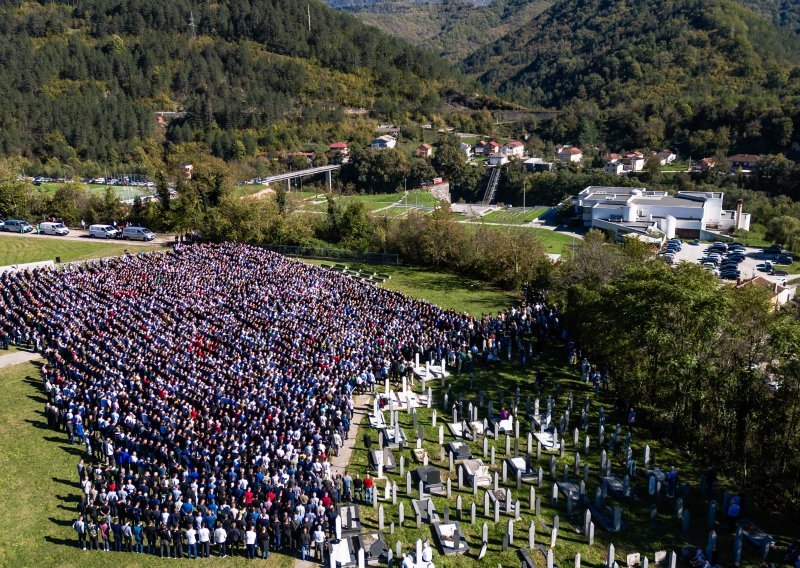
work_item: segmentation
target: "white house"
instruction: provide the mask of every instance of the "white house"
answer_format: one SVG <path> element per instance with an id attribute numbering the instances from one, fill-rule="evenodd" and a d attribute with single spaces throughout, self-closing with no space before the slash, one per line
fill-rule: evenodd
<path id="1" fill-rule="evenodd" d="M 498 153 L 488 155 L 487 165 L 492 166 L 500 166 L 508 163 L 508 159 L 506 155 Z"/>
<path id="2" fill-rule="evenodd" d="M 671 238 L 677 235 L 686 238 L 713 238 L 712 232 L 734 229 L 750 230 L 750 214 L 743 213 L 741 201 L 735 211 L 722 209 L 724 193 L 720 192 L 680 192 L 673 197 L 664 191 L 648 191 L 644 188 L 589 186 L 575 196 L 576 211 L 582 218 L 585 226 L 606 230 L 618 235 L 629 233 L 661 233 Z"/>
<path id="3" fill-rule="evenodd" d="M 374 149 L 385 149 L 394 148 L 397 142 L 396 138 L 390 135 L 383 135 L 372 140 L 370 147 Z"/>
<path id="4" fill-rule="evenodd" d="M 673 152 L 669 150 L 664 150 L 655 154 L 658 158 L 661 165 L 664 166 L 673 163 L 677 159 L 677 155 Z"/>
<path id="5" fill-rule="evenodd" d="M 460 146 L 461 151 L 466 155 L 467 159 L 471 158 L 473 155 L 473 149 L 471 145 L 466 143 L 461 143 Z"/>
<path id="6" fill-rule="evenodd" d="M 523 162 L 527 170 L 534 173 L 538 172 L 551 171 L 553 168 L 553 163 L 544 161 L 542 158 L 537 157 L 533 157 L 528 159 Z"/>
<path id="7" fill-rule="evenodd" d="M 518 157 L 522 157 L 524 154 L 524 146 L 521 142 L 517 141 L 510 141 L 502 147 L 501 152 L 510 158 Z"/>
<path id="8" fill-rule="evenodd" d="M 625 172 L 638 172 L 643 170 L 646 162 L 644 155 L 640 152 L 636 151 L 625 156 L 622 161 L 624 168 Z"/>
<path id="9" fill-rule="evenodd" d="M 578 148 L 571 146 L 556 146 L 556 157 L 562 162 L 580 163 L 583 159 L 583 152 Z"/>
<path id="10" fill-rule="evenodd" d="M 614 175 L 622 175 L 624 172 L 624 166 L 621 160 L 615 160 L 608 161 L 604 167 L 604 172 Z"/>

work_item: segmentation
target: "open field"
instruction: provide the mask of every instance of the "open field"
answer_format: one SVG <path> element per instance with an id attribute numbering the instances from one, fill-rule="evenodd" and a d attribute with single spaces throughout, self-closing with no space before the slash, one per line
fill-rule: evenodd
<path id="1" fill-rule="evenodd" d="M 58 255 L 62 262 L 67 262 L 120 255 L 127 249 L 132 248 L 127 244 L 121 244 L 98 243 L 91 239 L 86 242 L 39 237 L 3 235 L 0 239 L 0 266 L 6 266 L 16 264 L 49 260 L 54 260 Z"/>
<path id="2" fill-rule="evenodd" d="M 483 221 L 495 223 L 518 224 L 530 223 L 548 210 L 545 208 L 528 208 L 526 212 L 519 208 L 512 210 L 499 210 L 491 212 L 481 218 Z"/>
<path id="3" fill-rule="evenodd" d="M 482 224 L 480 220 L 464 223 L 466 230 L 471 231 L 476 231 L 482 227 L 494 230 L 503 231 L 522 231 L 531 232 L 543 243 L 546 253 L 551 254 L 569 254 L 571 248 L 576 240 L 568 234 L 546 229 L 526 227 L 517 227 L 503 226 L 488 224 Z"/>
<path id="4" fill-rule="evenodd" d="M 506 308 L 514 301 L 516 294 L 493 288 L 485 283 L 469 278 L 445 272 L 439 272 L 417 268 L 385 265 L 371 265 L 345 262 L 350 268 L 367 270 L 390 275 L 390 279 L 381 284 L 383 287 L 434 303 L 444 308 L 472 314 L 478 316 L 482 314 L 491 314 Z M 303 260 L 315 264 L 330 264 L 331 261 Z"/>
<path id="5" fill-rule="evenodd" d="M 152 195 L 155 193 L 155 188 L 149 188 L 145 186 L 125 186 L 117 185 L 111 186 L 96 184 L 84 184 L 92 194 L 103 195 L 108 187 L 112 189 L 117 197 L 121 200 L 133 199 L 137 196 Z M 38 187 L 50 193 L 54 193 L 60 184 L 49 182 L 42 182 Z"/>
<path id="6" fill-rule="evenodd" d="M 82 447 L 68 445 L 66 434 L 48 429 L 42 410 L 46 401 L 36 365 L 25 364 L 0 369 L 0 466 L 4 470 L 0 486 L 0 519 L 4 532 L 0 545 L 0 566 L 15 567 L 71 567 L 90 568 L 151 566 L 156 567 L 177 566 L 183 564 L 174 560 L 161 560 L 154 556 L 79 550 L 75 544 L 75 534 L 71 527 L 80 497 L 75 466 L 82 455 Z M 242 557 L 229 559 L 196 560 L 193 565 L 241 567 L 255 565 Z M 265 565 L 282 568 L 292 566 L 293 558 L 273 553 Z"/>

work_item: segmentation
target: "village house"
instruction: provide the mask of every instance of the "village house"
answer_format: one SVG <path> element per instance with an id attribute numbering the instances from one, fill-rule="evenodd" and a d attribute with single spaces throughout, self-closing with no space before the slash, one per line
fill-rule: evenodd
<path id="1" fill-rule="evenodd" d="M 488 160 L 487 162 L 489 166 L 501 166 L 508 163 L 508 159 L 506 155 L 499 153 L 493 153 L 488 156 Z"/>
<path id="2" fill-rule="evenodd" d="M 517 141 L 510 141 L 502 147 L 501 152 L 509 158 L 521 158 L 524 154 L 524 146 L 521 142 Z"/>
<path id="3" fill-rule="evenodd" d="M 545 161 L 541 158 L 537 157 L 533 157 L 524 161 L 525 168 L 529 171 L 535 173 L 548 171 L 552 171 L 554 167 L 554 163 Z"/>
<path id="4" fill-rule="evenodd" d="M 562 162 L 569 163 L 580 163 L 583 159 L 583 151 L 573 146 L 556 146 L 555 149 L 557 158 Z"/>
<path id="5" fill-rule="evenodd" d="M 349 156 L 349 147 L 347 143 L 339 141 L 341 142 L 336 142 L 329 145 L 329 154 L 334 158 L 338 158 L 341 163 L 346 162 Z"/>
<path id="6" fill-rule="evenodd" d="M 499 152 L 500 146 L 496 141 L 490 140 L 489 142 L 481 141 L 476 144 L 475 149 L 475 154 L 478 155 L 488 156 Z"/>
<path id="7" fill-rule="evenodd" d="M 460 146 L 461 151 L 465 154 L 467 159 L 471 158 L 473 155 L 473 149 L 471 145 L 466 143 L 461 143 Z"/>
<path id="8" fill-rule="evenodd" d="M 729 161 L 731 171 L 735 172 L 741 169 L 743 173 L 748 173 L 756 169 L 761 159 L 761 157 L 757 155 L 743 154 L 736 154 L 728 158 L 728 163 Z"/>
<path id="9" fill-rule="evenodd" d="M 771 296 L 770 300 L 774 310 L 775 309 L 782 306 L 796 297 L 796 286 L 787 286 L 785 280 L 783 283 L 773 282 L 763 277 L 757 275 L 752 278 L 743 280 L 736 284 L 736 288 L 741 288 L 747 286 L 757 286 L 765 289 L 769 291 Z"/>
<path id="10" fill-rule="evenodd" d="M 414 155 L 418 157 L 427 158 L 431 158 L 433 151 L 432 146 L 426 143 L 423 143 L 417 147 L 414 151 Z"/>
<path id="11" fill-rule="evenodd" d="M 370 145 L 371 149 L 390 149 L 395 147 L 397 142 L 396 138 L 392 136 L 388 135 L 383 135 L 374 139 L 373 139 Z"/>
<path id="12" fill-rule="evenodd" d="M 692 171 L 706 172 L 711 170 L 715 168 L 716 164 L 715 158 L 707 157 L 693 163 L 691 167 Z"/>
<path id="13" fill-rule="evenodd" d="M 659 152 L 654 154 L 659 160 L 661 167 L 672 163 L 677 159 L 677 155 L 673 152 L 669 150 L 663 150 Z"/>

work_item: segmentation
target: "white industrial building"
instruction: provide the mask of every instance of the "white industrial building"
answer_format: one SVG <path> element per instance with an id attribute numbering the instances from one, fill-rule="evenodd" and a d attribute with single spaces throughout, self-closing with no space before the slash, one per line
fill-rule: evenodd
<path id="1" fill-rule="evenodd" d="M 576 211 L 582 218 L 585 226 L 609 231 L 616 235 L 637 234 L 644 236 L 662 235 L 671 238 L 676 236 L 684 238 L 714 238 L 715 234 L 733 229 L 750 230 L 750 214 L 742 212 L 742 201 L 737 204 L 737 210 L 723 210 L 723 192 L 701 192 L 685 191 L 673 196 L 664 191 L 649 191 L 643 188 L 590 186 L 575 196 Z"/>

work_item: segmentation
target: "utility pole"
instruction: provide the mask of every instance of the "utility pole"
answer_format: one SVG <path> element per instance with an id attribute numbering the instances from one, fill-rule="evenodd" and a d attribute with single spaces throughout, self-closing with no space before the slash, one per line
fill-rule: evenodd
<path id="1" fill-rule="evenodd" d="M 524 180 L 523 183 L 523 215 L 526 211 L 526 180 Z"/>
<path id="2" fill-rule="evenodd" d="M 308 28 L 309 34 L 311 31 L 311 23 L 310 6 L 311 5 L 307 4 L 307 12 Z"/>
<path id="3" fill-rule="evenodd" d="M 194 39 L 196 38 L 196 26 L 193 15 L 193 11 L 190 11 L 190 17 L 189 24 L 188 24 L 191 30 L 193 40 Z"/>

